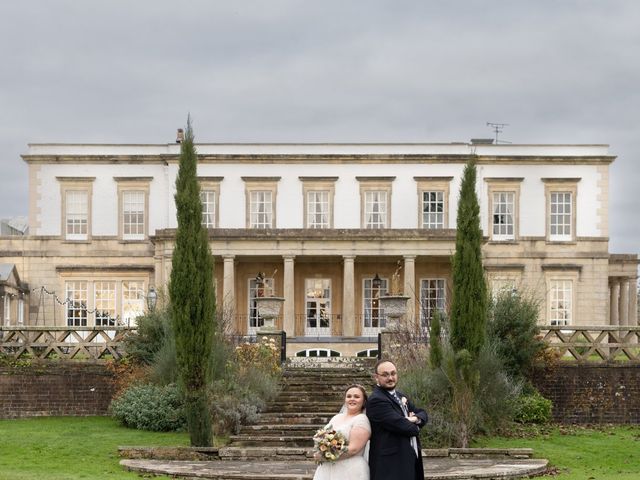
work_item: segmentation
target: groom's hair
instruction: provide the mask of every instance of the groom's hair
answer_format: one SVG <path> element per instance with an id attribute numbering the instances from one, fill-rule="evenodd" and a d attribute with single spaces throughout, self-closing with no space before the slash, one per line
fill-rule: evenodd
<path id="1" fill-rule="evenodd" d="M 376 363 L 374 367 L 374 372 L 377 376 L 378 372 L 378 368 L 381 364 L 386 363 L 391 363 L 395 366 L 396 366 L 394 362 L 392 360 L 384 358 L 380 358 Z"/>

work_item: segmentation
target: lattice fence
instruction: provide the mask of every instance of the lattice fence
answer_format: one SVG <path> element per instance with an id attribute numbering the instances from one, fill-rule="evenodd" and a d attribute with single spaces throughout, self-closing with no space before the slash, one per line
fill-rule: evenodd
<path id="1" fill-rule="evenodd" d="M 124 355 L 123 344 L 124 337 L 135 329 L 128 327 L 0 327 L 0 353 L 17 358 L 52 359 L 56 358 L 67 359 L 103 360 L 108 358 L 119 359 Z"/>
<path id="2" fill-rule="evenodd" d="M 582 362 L 611 362 L 618 361 L 640 363 L 640 327 L 620 326 L 545 326 L 540 329 L 544 340 L 552 349 L 557 350 L 561 359 Z"/>

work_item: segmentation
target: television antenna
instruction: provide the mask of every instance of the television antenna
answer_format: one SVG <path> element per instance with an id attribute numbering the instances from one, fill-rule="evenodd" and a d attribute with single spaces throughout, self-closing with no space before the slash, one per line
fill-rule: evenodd
<path id="1" fill-rule="evenodd" d="M 504 143 L 510 143 L 512 142 L 504 141 L 500 141 L 499 138 L 499 134 L 503 132 L 504 127 L 510 125 L 507 123 L 500 123 L 486 122 L 486 125 L 490 127 L 494 131 L 495 135 L 495 144 Z"/>

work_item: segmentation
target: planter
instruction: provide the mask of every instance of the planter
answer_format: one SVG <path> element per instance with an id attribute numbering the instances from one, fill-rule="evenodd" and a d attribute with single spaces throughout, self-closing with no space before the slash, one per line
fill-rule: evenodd
<path id="1" fill-rule="evenodd" d="M 407 302 L 410 297 L 401 295 L 386 295 L 379 298 L 379 304 L 387 319 L 386 325 L 386 329 L 394 329 L 398 326 L 400 317 L 404 316 L 407 311 Z"/>
<path id="2" fill-rule="evenodd" d="M 258 315 L 264 320 L 264 329 L 271 330 L 275 329 L 275 320 L 280 314 L 285 299 L 282 297 L 255 297 L 257 311 Z"/>

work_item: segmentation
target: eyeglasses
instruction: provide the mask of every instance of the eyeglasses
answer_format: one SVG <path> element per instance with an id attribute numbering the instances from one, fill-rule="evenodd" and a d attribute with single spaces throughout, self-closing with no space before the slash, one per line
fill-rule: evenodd
<path id="1" fill-rule="evenodd" d="M 379 373 L 381 374 L 376 373 L 377 376 L 384 378 L 394 377 L 397 376 L 397 371 L 393 371 L 391 372 L 387 372 Z"/>

